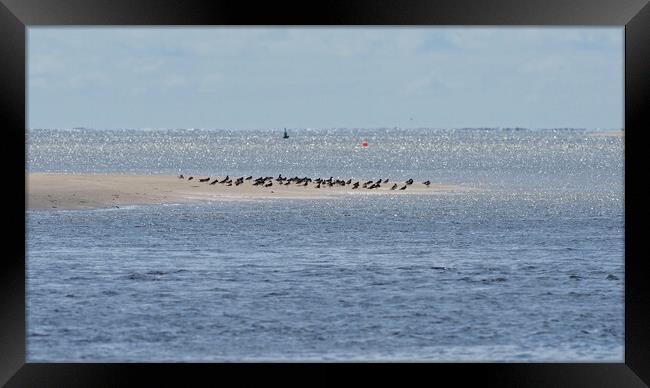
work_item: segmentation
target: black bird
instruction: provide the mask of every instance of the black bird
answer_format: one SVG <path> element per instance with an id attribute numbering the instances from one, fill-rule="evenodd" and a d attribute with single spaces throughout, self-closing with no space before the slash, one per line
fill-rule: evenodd
<path id="1" fill-rule="evenodd" d="M 378 184 L 382 183 L 382 179 L 380 179 L 375 183 L 380 183 Z"/>
<path id="2" fill-rule="evenodd" d="M 227 175 L 223 180 L 218 183 L 225 183 L 229 180 L 229 176 Z"/>
<path id="3" fill-rule="evenodd" d="M 388 183 L 389 181 L 389 179 L 387 179 L 383 181 L 385 182 L 383 183 Z"/>
<path id="4" fill-rule="evenodd" d="M 239 180 L 235 182 L 235 185 L 238 186 L 241 184 L 243 184 L 243 181 L 239 181 Z"/>
<path id="5" fill-rule="evenodd" d="M 398 190 L 405 190 L 407 186 L 408 185 L 405 185 Z"/>
<path id="6" fill-rule="evenodd" d="M 213 185 L 217 183 L 218 182 L 218 178 L 216 178 L 209 184 L 212 185 Z"/>
<path id="7" fill-rule="evenodd" d="M 427 186 L 429 186 L 431 182 L 428 180 L 425 182 L 422 183 L 425 184 Z"/>
<path id="8" fill-rule="evenodd" d="M 319 189 L 321 187 L 321 183 L 319 182 L 316 187 L 317 188 Z"/>
<path id="9" fill-rule="evenodd" d="M 303 186 L 307 186 L 308 185 L 308 181 L 305 181 L 303 185 Z"/>
<path id="10" fill-rule="evenodd" d="M 251 180 L 252 178 L 252 176 L 248 176 L 248 177 L 244 179 L 246 180 Z"/>
<path id="11" fill-rule="evenodd" d="M 191 175 L 188 179 L 188 181 L 193 179 L 193 178 Z"/>
<path id="12" fill-rule="evenodd" d="M 210 177 L 207 178 L 199 179 L 200 182 L 205 182 L 210 180 Z"/>
<path id="13" fill-rule="evenodd" d="M 397 184 L 394 184 L 391 188 L 391 190 L 395 190 L 397 188 Z"/>
<path id="14" fill-rule="evenodd" d="M 272 182 L 268 182 L 264 187 L 269 187 L 273 185 L 273 183 Z"/>
<path id="15" fill-rule="evenodd" d="M 353 179 L 349 179 L 346 183 L 347 184 L 351 184 L 352 180 Z"/>
<path id="16" fill-rule="evenodd" d="M 182 174 L 177 177 L 180 179 L 184 179 L 184 177 Z"/>
<path id="17" fill-rule="evenodd" d="M 226 186 L 232 186 L 232 182 L 231 181 L 227 183 Z"/>
<path id="18" fill-rule="evenodd" d="M 353 189 L 357 189 L 359 187 L 359 183 L 358 181 L 354 183 L 353 188 Z"/>
<path id="19" fill-rule="evenodd" d="M 285 183 L 284 184 L 284 185 L 288 185 L 292 182 L 289 180 Z"/>
<path id="20" fill-rule="evenodd" d="M 413 183 L 413 179 L 410 179 L 407 181 L 406 182 L 407 185 L 411 185 Z"/>

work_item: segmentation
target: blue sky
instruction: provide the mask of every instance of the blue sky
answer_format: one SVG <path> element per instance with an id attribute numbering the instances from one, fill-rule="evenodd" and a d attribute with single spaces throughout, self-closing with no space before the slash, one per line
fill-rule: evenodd
<path id="1" fill-rule="evenodd" d="M 565 127 L 623 129 L 624 28 L 452 28 L 448 27 L 262 28 L 239 27 L 173 28 L 32 28 L 28 30 L 28 128 L 279 128 L 478 127 L 513 127 L 546 128 Z"/>

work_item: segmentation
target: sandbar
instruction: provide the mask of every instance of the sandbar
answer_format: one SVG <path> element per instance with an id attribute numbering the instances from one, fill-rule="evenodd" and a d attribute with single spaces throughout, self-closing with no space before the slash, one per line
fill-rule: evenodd
<path id="1" fill-rule="evenodd" d="M 464 191 L 463 187 L 433 183 L 427 186 L 420 182 L 415 182 L 402 191 L 390 189 L 396 182 L 400 188 L 404 185 L 403 181 L 390 182 L 372 190 L 360 188 L 353 190 L 352 185 L 316 188 L 314 182 L 304 186 L 292 184 L 287 186 L 278 184 L 274 179 L 272 187 L 253 186 L 253 180 L 249 180 L 238 186 L 228 186 L 219 183 L 209 185 L 215 179 L 223 179 L 224 177 L 211 176 L 209 182 L 199 182 L 198 178 L 207 178 L 207 176 L 196 176 L 193 180 L 183 179 L 170 175 L 77 174 L 53 173 L 26 173 L 26 210 L 72 210 L 106 208 L 117 208 L 130 205 L 163 204 L 216 201 L 250 201 L 272 199 L 324 199 L 344 195 L 391 195 L 434 194 L 443 192 Z"/>

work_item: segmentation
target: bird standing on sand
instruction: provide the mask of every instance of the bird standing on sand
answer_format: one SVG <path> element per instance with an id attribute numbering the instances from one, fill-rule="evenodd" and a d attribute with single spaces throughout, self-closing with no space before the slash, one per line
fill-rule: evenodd
<path id="1" fill-rule="evenodd" d="M 223 180 L 218 183 L 221 183 L 222 184 L 227 182 L 229 180 L 229 176 L 227 175 Z"/>
<path id="2" fill-rule="evenodd" d="M 252 176 L 248 176 L 248 177 L 244 179 L 246 180 L 251 180 L 252 178 Z"/>
<path id="3" fill-rule="evenodd" d="M 188 181 L 193 179 L 193 176 L 190 176 L 188 179 Z"/>
<path id="4" fill-rule="evenodd" d="M 428 180 L 422 183 L 425 185 L 428 186 L 432 183 Z"/>
<path id="5" fill-rule="evenodd" d="M 210 184 L 210 185 L 214 185 L 218 182 L 218 178 L 215 178 Z"/>
<path id="6" fill-rule="evenodd" d="M 405 185 L 398 190 L 405 190 L 407 187 L 407 185 Z"/>
<path id="7" fill-rule="evenodd" d="M 395 190 L 397 188 L 397 184 L 394 184 L 391 188 L 391 190 Z"/>
<path id="8" fill-rule="evenodd" d="M 413 183 L 413 179 L 410 179 L 407 181 L 406 182 L 407 185 L 411 185 Z"/>
<path id="9" fill-rule="evenodd" d="M 210 177 L 206 177 L 208 178 L 199 179 L 200 182 L 205 182 L 210 180 Z"/>
<path id="10" fill-rule="evenodd" d="M 184 179 L 184 177 L 182 174 L 177 177 L 180 179 Z"/>
<path id="11" fill-rule="evenodd" d="M 263 186 L 265 187 L 270 187 L 274 184 L 272 182 L 268 182 L 268 183 Z"/>

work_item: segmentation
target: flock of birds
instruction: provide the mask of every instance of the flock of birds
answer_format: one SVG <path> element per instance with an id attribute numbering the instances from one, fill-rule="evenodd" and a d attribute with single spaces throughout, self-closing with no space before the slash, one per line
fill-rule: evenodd
<path id="1" fill-rule="evenodd" d="M 319 189 L 322 187 L 343 187 L 350 186 L 353 190 L 361 188 L 369 190 L 381 188 L 384 185 L 391 185 L 390 190 L 406 190 L 408 186 L 413 184 L 414 180 L 410 179 L 402 183 L 391 182 L 387 179 L 370 180 L 365 182 L 357 181 L 353 183 L 353 179 L 344 180 L 331 178 L 327 179 L 320 178 L 314 179 L 307 177 L 300 178 L 296 176 L 291 178 L 281 176 L 281 174 L 276 178 L 269 176 L 260 177 L 253 180 L 253 176 L 241 177 L 234 179 L 228 176 L 222 179 L 209 177 L 203 178 L 196 178 L 199 182 L 211 185 L 221 184 L 227 186 L 238 186 L 242 184 L 246 181 L 253 181 L 252 186 L 271 187 L 275 184 L 279 186 L 287 186 L 291 185 L 307 187 L 310 183 L 315 188 Z M 422 182 L 425 186 L 429 186 L 432 182 L 428 181 Z M 187 181 L 195 179 L 193 176 L 188 176 Z M 177 178 L 185 179 L 184 175 L 180 174 Z"/>

